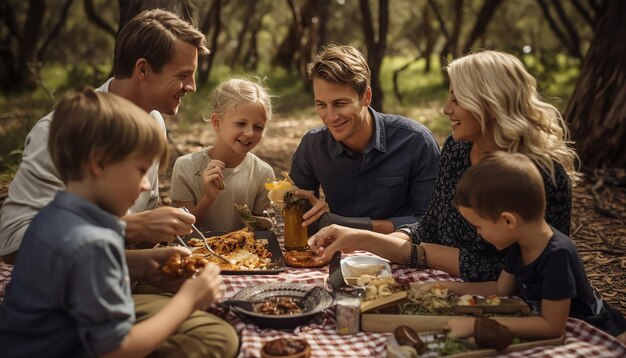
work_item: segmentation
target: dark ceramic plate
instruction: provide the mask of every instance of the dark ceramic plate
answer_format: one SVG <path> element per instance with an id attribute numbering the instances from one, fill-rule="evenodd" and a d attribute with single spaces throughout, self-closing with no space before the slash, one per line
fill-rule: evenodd
<path id="1" fill-rule="evenodd" d="M 245 310 L 239 307 L 232 307 L 232 310 L 253 321 L 259 326 L 264 328 L 283 329 L 290 329 L 305 324 L 318 314 L 332 306 L 333 302 L 333 297 L 325 290 L 321 289 L 313 292 L 302 304 L 304 308 L 302 313 L 291 315 L 270 315 L 253 312 Z M 290 283 L 269 283 L 248 287 L 243 289 L 233 296 L 233 300 L 256 302 L 262 301 L 274 297 L 287 297 L 302 298 L 314 286 L 306 284 Z"/>
<path id="2" fill-rule="evenodd" d="M 267 248 L 271 254 L 271 263 L 268 268 L 257 270 L 222 270 L 221 275 L 268 275 L 279 274 L 285 270 L 285 262 L 280 245 L 275 235 L 272 231 L 254 231 L 255 238 L 258 240 L 266 239 L 268 242 Z M 224 232 L 208 232 L 203 231 L 203 233 L 207 238 L 224 234 Z M 194 233 L 193 233 L 183 238 L 186 243 L 191 238 L 196 238 L 201 239 Z"/>

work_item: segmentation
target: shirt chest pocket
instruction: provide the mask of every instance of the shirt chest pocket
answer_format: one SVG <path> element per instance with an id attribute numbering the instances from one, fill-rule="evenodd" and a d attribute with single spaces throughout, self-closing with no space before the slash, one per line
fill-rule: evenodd
<path id="1" fill-rule="evenodd" d="M 384 187 L 388 187 L 390 188 L 402 185 L 405 181 L 403 176 L 386 176 L 382 177 L 377 177 L 375 178 L 376 184 Z"/>

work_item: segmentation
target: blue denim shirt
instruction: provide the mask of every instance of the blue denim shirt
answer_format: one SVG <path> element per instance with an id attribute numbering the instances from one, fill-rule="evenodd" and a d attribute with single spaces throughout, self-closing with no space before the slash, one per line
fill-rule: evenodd
<path id="1" fill-rule="evenodd" d="M 0 355 L 8 357 L 35 356 L 57 357 L 98 356 L 118 348 L 130 330 L 135 319 L 134 304 L 131 296 L 128 270 L 125 259 L 123 234 L 125 226 L 120 220 L 92 203 L 67 192 L 58 192 L 53 201 L 36 215 L 26 232 L 17 257 L 11 281 L 8 286 L 6 296 L 0 307 Z"/>
<path id="2" fill-rule="evenodd" d="M 433 134 L 424 126 L 413 120 L 402 116 L 378 113 L 369 107 L 375 126 L 375 131 L 372 139 L 363 153 L 354 153 L 333 138 L 330 132 L 324 127 L 314 129 L 305 134 L 293 157 L 290 175 L 299 188 L 314 191 L 318 197 L 320 185 L 331 210 L 335 214 L 350 217 L 368 217 L 374 220 L 389 220 L 396 226 L 416 222 L 426 212 L 435 184 L 440 151 Z"/>

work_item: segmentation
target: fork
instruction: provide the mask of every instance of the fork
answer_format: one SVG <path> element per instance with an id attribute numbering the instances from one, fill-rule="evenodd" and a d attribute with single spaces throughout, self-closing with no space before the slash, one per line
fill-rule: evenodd
<path id="1" fill-rule="evenodd" d="M 229 259 L 220 254 L 216 253 L 208 244 L 207 240 L 203 233 L 193 224 L 191 224 L 191 226 L 195 233 L 199 235 L 203 242 L 205 247 L 210 254 L 217 257 L 230 264 L 236 264 L 236 261 L 234 260 Z M 182 207 L 182 209 L 188 213 L 190 213 L 188 209 L 186 207 Z"/>

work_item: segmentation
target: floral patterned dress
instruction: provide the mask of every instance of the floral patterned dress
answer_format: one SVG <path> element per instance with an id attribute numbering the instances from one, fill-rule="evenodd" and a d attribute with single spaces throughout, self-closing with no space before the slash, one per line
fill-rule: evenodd
<path id="1" fill-rule="evenodd" d="M 471 166 L 470 157 L 472 143 L 465 141 L 455 141 L 450 135 L 443 146 L 435 189 L 426 214 L 421 221 L 415 224 L 405 225 L 399 228 L 409 228 L 412 242 L 417 245 L 422 242 L 433 243 L 460 249 L 459 260 L 461 278 L 466 281 L 496 281 L 502 269 L 506 250 L 498 251 L 494 246 L 482 239 L 474 227 L 465 220 L 453 204 L 453 199 L 456 187 L 463 173 Z M 566 235 L 570 233 L 572 199 L 571 182 L 564 168 L 560 165 L 555 164 L 555 175 L 556 183 L 553 183 L 548 173 L 540 169 L 546 191 L 547 207 L 545 218 L 548 223 Z M 412 250 L 409 266 L 417 267 L 416 250 Z"/>

